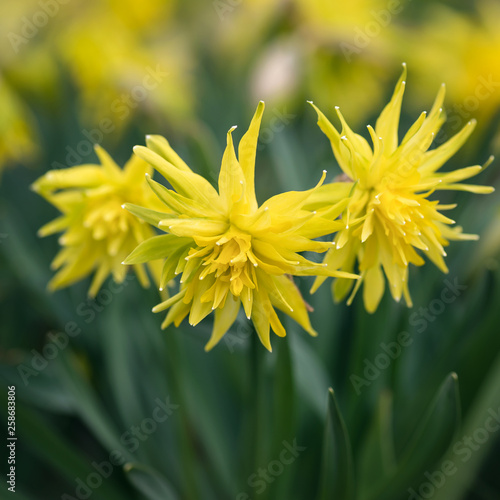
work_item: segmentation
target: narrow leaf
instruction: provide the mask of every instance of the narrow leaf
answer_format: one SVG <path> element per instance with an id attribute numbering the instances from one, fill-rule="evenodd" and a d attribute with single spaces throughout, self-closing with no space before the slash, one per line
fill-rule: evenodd
<path id="1" fill-rule="evenodd" d="M 124 465 L 124 471 L 131 483 L 149 500 L 176 500 L 179 498 L 170 484 L 165 478 L 153 469 L 140 464 L 128 463 Z"/>
<path id="2" fill-rule="evenodd" d="M 324 443 L 319 500 L 330 500 L 335 499 L 350 500 L 355 498 L 354 493 L 354 474 L 350 442 L 346 427 L 335 397 L 333 390 L 330 388 L 328 392 L 328 410 L 325 430 Z"/>

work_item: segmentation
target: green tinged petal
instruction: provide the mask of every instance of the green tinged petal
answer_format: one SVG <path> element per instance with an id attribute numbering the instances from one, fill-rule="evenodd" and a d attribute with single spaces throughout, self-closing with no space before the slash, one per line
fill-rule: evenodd
<path id="1" fill-rule="evenodd" d="M 180 248 L 192 243 L 192 239 L 188 238 L 180 238 L 171 234 L 152 236 L 143 242 L 125 259 L 124 264 L 129 265 L 143 263 L 153 260 L 166 258 L 171 254 Z"/>
<path id="2" fill-rule="evenodd" d="M 146 180 L 154 193 L 169 209 L 173 213 L 180 215 L 182 214 L 187 216 L 196 217 L 204 216 L 208 215 L 206 206 L 199 203 L 194 200 L 185 197 L 169 189 L 155 181 L 148 175 L 146 175 Z"/>
<path id="3" fill-rule="evenodd" d="M 193 199 L 210 207 L 217 208 L 221 207 L 218 193 L 208 181 L 199 175 L 192 172 L 180 170 L 171 163 L 153 151 L 143 146 L 135 146 L 134 151 L 139 157 L 153 166 L 160 174 L 164 176 L 177 192 L 185 197 Z"/>
<path id="4" fill-rule="evenodd" d="M 165 219 L 168 214 L 161 212 L 156 211 L 146 208 L 129 203 L 124 203 L 123 208 L 127 210 L 131 213 L 148 223 L 158 228 L 158 226 L 161 220 Z"/>
<path id="5" fill-rule="evenodd" d="M 330 140 L 333 152 L 336 159 L 344 173 L 352 179 L 356 178 L 352 169 L 350 159 L 350 153 L 346 146 L 342 143 L 340 134 L 322 112 L 314 105 L 312 101 L 308 103 L 316 110 L 318 117 L 318 125 L 323 132 Z"/>

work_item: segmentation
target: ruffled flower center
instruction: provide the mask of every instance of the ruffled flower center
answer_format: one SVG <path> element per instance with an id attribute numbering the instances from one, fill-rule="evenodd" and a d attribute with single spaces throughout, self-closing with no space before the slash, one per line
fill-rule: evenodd
<path id="1" fill-rule="evenodd" d="M 223 305 L 229 290 L 236 298 L 243 294 L 248 295 L 250 291 L 257 288 L 257 281 L 256 272 L 257 262 L 252 252 L 251 241 L 251 235 L 231 232 L 231 234 L 223 236 L 213 244 L 200 248 L 191 248 L 185 260 L 191 261 L 201 259 L 197 274 L 198 280 L 203 280 L 208 277 L 215 282 L 201 298 L 201 302 L 213 302 L 213 309 Z"/>

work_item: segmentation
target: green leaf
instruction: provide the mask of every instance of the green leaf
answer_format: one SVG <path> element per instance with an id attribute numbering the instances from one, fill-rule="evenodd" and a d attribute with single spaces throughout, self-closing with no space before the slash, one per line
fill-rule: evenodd
<path id="1" fill-rule="evenodd" d="M 271 457 L 278 457 L 283 447 L 283 441 L 292 439 L 297 435 L 298 431 L 296 427 L 296 392 L 293 374 L 293 368 L 289 342 L 287 338 L 283 338 L 278 340 L 275 344 L 276 348 L 276 363 L 274 367 L 272 377 L 274 381 L 272 399 L 273 403 L 272 412 L 272 425 L 271 429 L 272 435 Z M 279 481 L 275 481 L 269 485 L 269 491 L 266 497 L 275 500 L 289 498 L 291 493 L 290 488 L 295 471 L 294 467 L 287 467 Z"/>
<path id="2" fill-rule="evenodd" d="M 357 461 L 357 472 L 356 476 L 363 479 L 359 482 L 358 494 L 361 499 L 369 497 L 373 485 L 382 478 L 390 476 L 394 471 L 396 464 L 392 426 L 392 408 L 393 398 L 391 392 L 387 391 L 381 393 L 373 420 L 369 428 L 361 449 L 359 458 Z"/>
<path id="3" fill-rule="evenodd" d="M 124 472 L 131 483 L 149 500 L 177 500 L 179 498 L 170 484 L 167 480 L 153 469 L 139 464 L 127 463 L 124 467 Z"/>
<path id="4" fill-rule="evenodd" d="M 353 466 L 351 448 L 347 429 L 336 400 L 333 390 L 330 388 L 328 392 L 328 409 L 325 432 L 320 489 L 319 500 L 331 500 L 333 499 L 350 500 L 355 498 Z"/>
<path id="5" fill-rule="evenodd" d="M 33 497 L 29 496 L 23 492 L 21 490 L 18 484 L 16 484 L 15 493 L 15 500 L 34 500 Z M 1 484 L 0 482 L 0 496 L 3 498 L 10 498 L 6 495 L 12 495 L 12 491 L 7 490 L 9 486 L 6 482 L 2 482 Z"/>
<path id="6" fill-rule="evenodd" d="M 74 410 L 73 398 L 61 389 L 61 384 L 59 380 L 54 377 L 50 366 L 44 370 L 38 371 L 34 370 L 31 364 L 32 360 L 32 354 L 26 354 L 20 359 L 22 360 L 17 366 L 9 365 L 0 365 L 0 378 L 9 385 L 16 385 L 18 395 L 25 401 L 29 401 L 30 406 L 56 413 L 72 413 Z"/>
<path id="7" fill-rule="evenodd" d="M 18 401 L 16 408 L 16 416 L 17 432 L 19 439 L 26 443 L 32 451 L 38 455 L 41 460 L 49 465 L 66 479 L 71 488 L 75 487 L 77 478 L 84 480 L 91 473 L 96 471 L 90 464 L 90 460 L 76 451 L 46 419 L 39 414 Z M 103 481 L 96 498 L 102 499 L 117 500 L 123 498 L 124 491 L 119 490 L 111 477 L 111 481 Z"/>
<path id="8" fill-rule="evenodd" d="M 302 175 L 305 169 L 301 167 L 308 162 L 303 160 L 303 155 L 299 148 L 295 148 L 295 140 L 288 140 L 284 131 L 273 135 L 272 140 L 269 144 L 270 154 L 273 160 L 275 167 L 276 174 L 284 191 L 297 190 L 301 189 L 301 186 L 308 185 L 309 179 L 305 180 L 305 175 Z"/>
<path id="9" fill-rule="evenodd" d="M 323 420 L 325 416 L 324 394 L 328 389 L 328 382 L 329 378 L 324 365 L 320 357 L 302 337 L 300 332 L 295 335 L 287 335 L 287 339 L 291 344 L 292 363 L 294 370 L 294 376 L 301 399 Z M 290 331 L 289 327 L 286 331 Z"/>
<path id="10" fill-rule="evenodd" d="M 495 434 L 491 434 L 488 440 L 470 454 L 469 459 L 465 460 L 462 453 L 459 458 L 451 446 L 446 457 L 454 464 L 456 471 L 436 493 L 433 500 L 462 500 L 465 491 L 470 491 L 475 479 L 484 460 L 498 439 L 498 430 Z M 489 372 L 486 380 L 479 391 L 473 405 L 468 413 L 461 431 L 461 436 L 472 436 L 477 429 L 485 429 L 485 422 L 494 416 L 500 414 L 500 355 L 498 355 L 494 364 Z M 467 447 L 463 445 L 459 448 L 463 451 Z"/>
<path id="11" fill-rule="evenodd" d="M 276 365 L 274 371 L 273 422 L 274 445 L 273 450 L 278 451 L 282 448 L 282 444 L 283 439 L 289 439 L 295 435 L 294 427 L 295 421 L 295 391 L 292 361 L 288 339 L 285 338 L 277 343 L 277 354 Z"/>
<path id="12" fill-rule="evenodd" d="M 119 450 L 130 460 L 131 456 L 119 439 L 118 433 L 111 420 L 104 410 L 100 402 L 82 373 L 77 367 L 77 360 L 75 356 L 71 356 L 71 350 L 68 346 L 65 351 L 61 351 L 59 357 L 53 362 L 59 371 L 59 376 L 68 393 L 72 394 L 74 398 L 75 409 L 84 422 L 87 424 L 96 437 L 107 450 Z"/>
<path id="13" fill-rule="evenodd" d="M 158 323 L 147 307 L 149 297 L 145 295 L 138 298 L 134 293 L 116 296 L 116 303 L 101 313 L 101 339 L 103 352 L 113 353 L 106 358 L 104 371 L 108 381 L 109 393 L 105 396 L 117 415 L 117 426 L 120 432 L 140 424 L 144 419 L 153 417 L 158 406 L 158 398 L 163 402 L 169 393 L 165 372 L 166 363 L 163 342 Z M 176 486 L 175 480 L 180 476 L 181 463 L 179 463 L 177 449 L 171 444 L 175 440 L 173 420 L 177 417 L 173 416 L 165 421 L 157 422 L 157 428 L 134 452 L 134 461 L 153 466 Z"/>
<path id="14" fill-rule="evenodd" d="M 451 443 L 460 423 L 460 404 L 458 386 L 458 379 L 456 373 L 451 373 L 446 377 L 433 401 L 424 415 L 403 453 L 394 472 L 390 477 L 371 488 L 372 493 L 368 498 L 375 500 L 382 498 L 387 499 L 398 499 L 413 485 L 418 485 L 419 481 L 423 480 L 423 473 L 427 470 L 433 468 L 438 460 L 443 456 Z"/>

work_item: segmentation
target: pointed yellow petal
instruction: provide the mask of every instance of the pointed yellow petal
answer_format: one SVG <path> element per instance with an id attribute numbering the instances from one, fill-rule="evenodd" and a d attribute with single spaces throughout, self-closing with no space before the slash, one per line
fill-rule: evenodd
<path id="1" fill-rule="evenodd" d="M 439 184 L 437 187 L 438 190 L 448 190 L 465 191 L 477 194 L 489 194 L 495 191 L 495 188 L 491 186 L 487 186 L 464 184 L 459 184 L 443 185 Z"/>
<path id="2" fill-rule="evenodd" d="M 379 265 L 377 265 L 367 270 L 364 276 L 364 280 L 363 297 L 366 310 L 370 313 L 375 312 L 384 293 L 385 283 L 384 277 Z"/>
<path id="3" fill-rule="evenodd" d="M 255 187 L 254 183 L 255 169 L 255 163 L 257 144 L 261 121 L 265 106 L 264 102 L 260 101 L 257 108 L 248 130 L 244 135 L 239 143 L 238 154 L 239 162 L 245 178 L 245 196 L 249 204 L 250 212 L 257 210 L 257 203 L 255 195 Z"/>
<path id="4" fill-rule="evenodd" d="M 424 159 L 422 163 L 419 167 L 419 173 L 428 174 L 436 171 L 458 151 L 471 135 L 476 125 L 476 120 L 471 120 L 462 129 L 462 130 L 449 140 L 437 148 L 427 152 L 424 156 Z"/>
<path id="5" fill-rule="evenodd" d="M 259 211 L 270 210 L 271 214 L 274 210 L 278 213 L 288 214 L 292 211 L 301 208 L 306 201 L 323 183 L 326 176 L 326 171 L 324 170 L 319 181 L 315 187 L 304 191 L 290 191 L 276 195 L 270 198 L 260 207 Z"/>
<path id="6" fill-rule="evenodd" d="M 159 222 L 164 219 L 169 215 L 165 213 L 153 210 L 139 206 L 129 203 L 124 203 L 123 208 L 146 222 L 156 227 L 158 227 Z"/>
<path id="7" fill-rule="evenodd" d="M 121 178 L 123 174 L 122 170 L 116 163 L 108 153 L 99 145 L 95 143 L 94 149 L 99 159 L 105 173 L 110 177 L 117 180 Z"/>
<path id="8" fill-rule="evenodd" d="M 213 330 L 209 341 L 205 347 L 205 351 L 211 350 L 222 338 L 230 328 L 236 319 L 240 308 L 240 300 L 230 295 L 226 301 L 224 307 L 216 309 Z"/>
<path id="9" fill-rule="evenodd" d="M 285 337 L 286 335 L 286 331 L 279 319 L 279 318 L 274 308 L 270 308 L 270 325 L 275 334 L 281 337 Z"/>
<path id="10" fill-rule="evenodd" d="M 44 237 L 65 230 L 68 226 L 70 222 L 67 216 L 61 216 L 57 218 L 46 224 L 39 229 L 37 233 L 39 237 Z"/>
<path id="11" fill-rule="evenodd" d="M 280 310 L 291 317 L 293 319 L 312 336 L 317 336 L 317 332 L 312 327 L 304 300 L 298 289 L 291 279 L 285 276 L 275 276 L 271 278 L 273 283 L 276 288 L 277 292 L 271 294 L 271 299 L 274 305 Z"/>
<path id="12" fill-rule="evenodd" d="M 165 159 L 170 163 L 180 170 L 187 172 L 191 172 L 192 171 L 189 167 L 171 147 L 169 143 L 165 137 L 158 135 L 146 135 L 146 141 L 147 147 Z"/>
<path id="13" fill-rule="evenodd" d="M 403 64 L 403 70 L 390 101 L 381 113 L 376 122 L 375 130 L 377 135 L 383 139 L 384 143 L 384 152 L 385 156 L 390 156 L 396 149 L 398 145 L 398 135 L 399 121 L 401 110 L 401 106 L 406 84 L 407 72 L 406 64 Z"/>
<path id="14" fill-rule="evenodd" d="M 110 272 L 110 267 L 107 263 L 103 262 L 99 267 L 94 275 L 88 292 L 88 296 L 92 298 L 96 296 L 105 280 L 109 276 Z"/>
<path id="15" fill-rule="evenodd" d="M 149 185 L 157 197 L 168 207 L 169 211 L 178 215 L 185 215 L 193 217 L 205 217 L 211 214 L 216 216 L 217 212 L 211 212 L 209 208 L 189 198 L 183 196 L 155 181 L 148 175 L 146 175 L 146 179 Z"/>
<path id="16" fill-rule="evenodd" d="M 253 290 L 252 290 L 247 287 L 245 287 L 242 292 L 240 297 L 246 315 L 248 319 L 250 319 L 252 311 L 253 301 Z"/>
<path id="17" fill-rule="evenodd" d="M 164 301 L 154 307 L 153 306 L 152 312 L 155 313 L 161 312 L 169 308 L 178 302 L 183 299 L 186 293 L 186 289 L 184 289 L 180 291 L 180 292 Z"/>
<path id="18" fill-rule="evenodd" d="M 135 146 L 134 151 L 138 156 L 151 165 L 162 175 L 163 175 L 178 193 L 186 197 L 215 208 L 220 206 L 219 195 L 213 187 L 207 180 L 193 172 L 180 170 L 165 159 L 153 151 L 143 146 Z"/>
<path id="19" fill-rule="evenodd" d="M 350 152 L 342 142 L 340 134 L 322 112 L 310 100 L 309 103 L 316 111 L 318 116 L 318 125 L 323 132 L 329 139 L 336 159 L 344 173 L 352 179 L 356 178 L 351 168 L 350 156 Z"/>
<path id="20" fill-rule="evenodd" d="M 272 349 L 270 341 L 270 310 L 272 307 L 266 292 L 260 290 L 255 292 L 254 293 L 254 299 L 251 318 L 258 335 L 261 342 L 268 351 L 272 353 Z"/>
<path id="21" fill-rule="evenodd" d="M 365 138 L 360 135 L 355 133 L 349 126 L 346 121 L 337 105 L 335 109 L 340 121 L 342 125 L 341 140 L 347 139 L 347 143 L 351 144 L 356 152 L 365 159 L 371 160 L 373 156 L 373 152 L 368 142 Z"/>
<path id="22" fill-rule="evenodd" d="M 96 165 L 84 165 L 61 170 L 50 170 L 31 185 L 33 189 L 38 192 L 76 187 L 80 188 L 91 187 L 98 185 L 104 181 L 105 177 L 102 168 Z"/>
<path id="23" fill-rule="evenodd" d="M 227 145 L 223 157 L 219 177 L 219 195 L 222 203 L 226 210 L 231 210 L 233 203 L 242 200 L 245 189 L 245 182 L 242 170 L 236 157 L 232 137 L 232 132 L 237 127 L 232 127 L 227 134 Z"/>
<path id="24" fill-rule="evenodd" d="M 325 207 L 334 205 L 348 198 L 353 184 L 352 182 L 331 182 L 333 183 L 324 184 L 319 187 L 312 193 L 304 204 L 302 209 L 309 210 L 318 210 Z"/>

